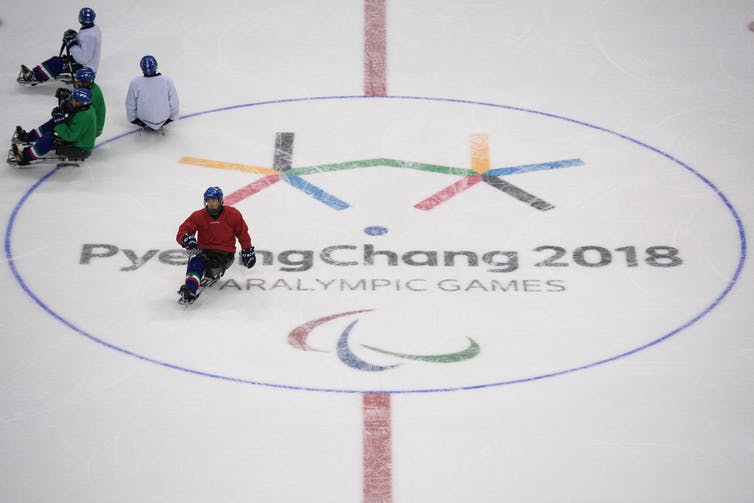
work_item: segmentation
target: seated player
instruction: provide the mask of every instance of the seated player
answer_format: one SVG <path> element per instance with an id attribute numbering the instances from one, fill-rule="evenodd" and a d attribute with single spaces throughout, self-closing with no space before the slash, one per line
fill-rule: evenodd
<path id="1" fill-rule="evenodd" d="M 223 205 L 223 191 L 218 187 L 209 187 L 204 193 L 204 208 L 193 212 L 179 227 L 176 239 L 191 257 L 188 263 L 185 280 L 178 292 L 181 296 L 179 303 L 192 303 L 200 292 L 200 287 L 204 287 L 220 278 L 234 261 L 237 239 L 242 248 L 241 259 L 244 266 L 250 268 L 256 264 L 256 258 L 246 222 L 241 214 L 236 208 Z"/>
<path id="2" fill-rule="evenodd" d="M 78 33 L 74 30 L 70 29 L 63 34 L 63 44 L 73 61 L 68 60 L 66 56 L 62 56 L 62 47 L 60 56 L 54 56 L 31 69 L 24 65 L 21 66 L 21 71 L 17 79 L 20 85 L 35 85 L 57 77 L 67 69 L 74 71 L 79 68 L 86 66 L 96 72 L 100 61 L 101 47 L 101 31 L 94 23 L 96 15 L 93 9 L 84 6 L 79 13 L 79 20 L 81 27 Z"/>
<path id="3" fill-rule="evenodd" d="M 104 126 L 106 114 L 106 108 L 104 98 L 101 89 L 95 82 L 96 73 L 89 67 L 85 67 L 74 72 L 73 79 L 74 88 L 84 88 L 89 89 L 92 95 L 92 101 L 90 106 L 94 109 L 97 119 L 97 138 L 101 135 Z M 60 105 L 67 100 L 72 91 L 67 88 L 62 87 L 57 89 L 55 95 L 58 99 Z M 17 129 L 17 134 L 19 133 L 20 125 Z M 33 141 L 38 138 L 32 138 Z"/>
<path id="4" fill-rule="evenodd" d="M 157 60 L 152 55 L 146 55 L 140 61 L 140 66 L 143 75 L 133 78 L 130 82 L 126 98 L 126 109 L 127 119 L 130 123 L 157 131 L 164 125 L 177 119 L 179 114 L 179 99 L 173 82 L 171 78 L 158 72 Z"/>
<path id="5" fill-rule="evenodd" d="M 54 149 L 59 155 L 68 159 L 84 159 L 89 156 L 94 146 L 97 128 L 96 112 L 90 107 L 92 97 L 91 92 L 85 88 L 77 88 L 72 92 L 68 101 L 64 102 L 64 106 L 55 107 L 51 113 L 51 119 L 36 129 L 34 134 L 38 138 L 30 145 L 26 146 L 21 142 L 12 142 L 9 162 L 21 166 L 26 166 L 32 162 L 43 158 L 46 154 Z"/>

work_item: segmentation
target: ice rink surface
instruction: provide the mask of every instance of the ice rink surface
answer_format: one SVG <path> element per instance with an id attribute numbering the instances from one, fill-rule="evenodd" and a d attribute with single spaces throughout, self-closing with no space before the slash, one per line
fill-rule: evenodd
<path id="1" fill-rule="evenodd" d="M 746 254 L 754 205 L 752 193 L 754 5 L 744 1 L 414 1 L 346 0 L 254 2 L 93 2 L 103 37 L 103 57 L 97 79 L 107 102 L 107 123 L 92 157 L 79 167 L 5 168 L 0 185 L 4 243 L 0 316 L 0 502 L 503 502 L 748 502 L 754 500 L 754 345 L 751 310 L 754 288 Z M 20 89 L 14 82 L 20 64 L 34 65 L 56 53 L 64 29 L 77 27 L 78 3 L 43 1 L 34 8 L 8 4 L 0 15 L 2 131 L 35 126 L 49 118 L 56 84 Z M 189 309 L 175 303 L 186 260 L 174 239 L 179 223 L 202 204 L 201 193 L 216 184 L 248 221 L 260 261 L 251 271 L 236 265 Z M 153 54 L 178 87 L 182 116 L 163 136 L 141 134 L 125 121 L 125 92 L 144 54 Z"/>

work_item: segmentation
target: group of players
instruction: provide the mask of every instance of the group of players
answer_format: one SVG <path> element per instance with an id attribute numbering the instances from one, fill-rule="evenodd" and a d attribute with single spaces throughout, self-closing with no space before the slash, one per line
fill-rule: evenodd
<path id="1" fill-rule="evenodd" d="M 20 126 L 16 126 L 7 160 L 9 164 L 21 167 L 45 161 L 84 160 L 90 155 L 97 137 L 101 135 L 105 123 L 106 107 L 102 91 L 95 81 L 100 61 L 102 36 L 100 29 L 95 23 L 96 12 L 88 6 L 79 10 L 78 19 L 81 26 L 78 32 L 71 29 L 65 31 L 59 55 L 50 58 L 32 68 L 22 65 L 17 80 L 21 86 L 35 86 L 50 80 L 73 84 L 73 90 L 64 87 L 58 88 L 55 94 L 59 104 L 51 111 L 51 119 L 40 126 L 27 132 Z M 179 110 L 179 99 L 172 79 L 159 73 L 156 59 L 151 55 L 146 55 L 139 61 L 143 75 L 131 80 L 126 98 L 126 115 L 129 122 L 149 130 L 159 130 L 166 124 L 178 118 Z"/>
<path id="2" fill-rule="evenodd" d="M 23 64 L 17 80 L 20 85 L 37 85 L 50 80 L 73 83 L 73 90 L 63 87 L 54 92 L 59 104 L 51 111 L 51 119 L 28 132 L 19 125 L 15 128 L 7 163 L 21 167 L 51 159 L 56 162 L 84 160 L 89 156 L 104 127 L 106 108 L 102 91 L 95 81 L 101 54 L 101 32 L 95 21 L 96 14 L 92 8 L 84 7 L 79 12 L 80 31 L 68 30 L 64 33 L 60 54 L 48 59 L 31 69 Z M 204 191 L 204 208 L 193 212 L 179 227 L 176 240 L 186 251 L 189 257 L 185 279 L 179 290 L 179 304 L 192 304 L 203 289 L 215 283 L 234 262 L 237 239 L 241 247 L 241 263 L 249 269 L 256 264 L 256 256 L 246 222 L 238 209 L 223 204 L 223 191 L 218 187 L 210 187 Z M 159 131 L 167 124 L 177 119 L 179 112 L 179 101 L 172 79 L 159 73 L 156 59 L 150 54 L 140 60 L 142 75 L 131 80 L 126 98 L 126 115 L 129 122 L 147 130 Z"/>

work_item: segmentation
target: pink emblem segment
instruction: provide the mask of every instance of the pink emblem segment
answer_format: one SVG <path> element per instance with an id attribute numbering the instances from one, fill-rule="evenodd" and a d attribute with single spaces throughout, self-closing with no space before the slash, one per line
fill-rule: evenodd
<path id="1" fill-rule="evenodd" d="M 312 331 L 321 325 L 335 319 L 354 314 L 372 311 L 372 309 L 365 309 L 363 310 L 358 310 L 345 312 L 331 315 L 313 320 L 297 327 L 290 332 L 288 336 L 288 343 L 295 348 L 306 351 L 317 351 L 324 352 L 324 351 L 316 349 L 308 344 L 307 339 Z"/>
<path id="2" fill-rule="evenodd" d="M 446 201 L 456 195 L 468 189 L 482 180 L 482 176 L 476 175 L 462 178 L 444 189 L 436 193 L 413 206 L 416 208 L 422 210 L 430 210 Z"/>
<path id="3" fill-rule="evenodd" d="M 235 191 L 224 198 L 224 203 L 231 205 L 235 204 L 248 197 L 280 181 L 282 174 L 274 174 L 260 179 Z"/>

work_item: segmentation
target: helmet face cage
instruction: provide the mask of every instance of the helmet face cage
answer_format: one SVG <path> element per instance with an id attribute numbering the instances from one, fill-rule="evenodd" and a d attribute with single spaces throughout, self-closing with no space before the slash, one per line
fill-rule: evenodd
<path id="1" fill-rule="evenodd" d="M 80 10 L 79 15 L 79 21 L 81 25 L 93 25 L 96 15 L 93 9 L 85 7 Z"/>
<path id="2" fill-rule="evenodd" d="M 158 66 L 155 58 L 150 55 L 146 55 L 141 59 L 140 63 L 140 67 L 144 76 L 152 76 L 156 74 Z"/>
<path id="3" fill-rule="evenodd" d="M 74 99 L 87 105 L 91 104 L 91 93 L 88 89 L 84 88 L 78 88 L 73 91 L 71 95 L 72 99 Z"/>
<path id="4" fill-rule="evenodd" d="M 95 73 L 92 69 L 88 67 L 83 68 L 79 69 L 74 73 L 74 79 L 83 83 L 87 87 L 93 83 L 95 78 Z"/>
<path id="5" fill-rule="evenodd" d="M 223 199 L 223 194 L 222 190 L 218 187 L 210 187 L 204 191 L 204 200 L 205 204 L 208 199 L 215 199 L 219 200 L 222 205 Z"/>

